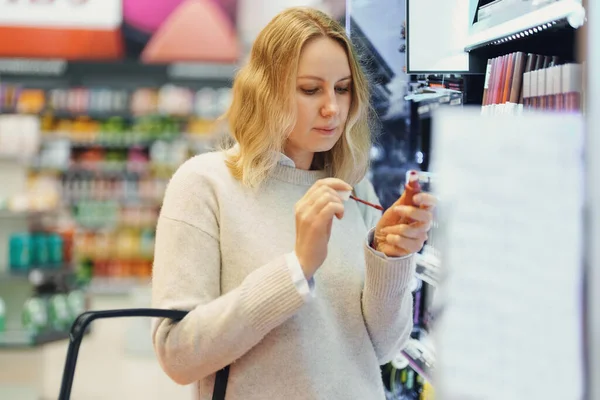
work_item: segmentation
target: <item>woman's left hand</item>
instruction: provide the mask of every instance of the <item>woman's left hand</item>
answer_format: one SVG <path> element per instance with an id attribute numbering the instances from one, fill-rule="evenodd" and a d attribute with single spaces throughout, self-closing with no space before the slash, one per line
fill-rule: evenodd
<path id="1" fill-rule="evenodd" d="M 413 197 L 414 206 L 399 205 L 397 201 L 393 206 L 386 210 L 376 227 L 372 246 L 377 250 L 384 253 L 387 257 L 400 257 L 420 251 L 428 237 L 428 233 L 431 227 L 433 216 L 432 212 L 437 202 L 435 197 L 427 193 L 421 192 Z M 412 221 L 408 223 L 404 222 Z"/>

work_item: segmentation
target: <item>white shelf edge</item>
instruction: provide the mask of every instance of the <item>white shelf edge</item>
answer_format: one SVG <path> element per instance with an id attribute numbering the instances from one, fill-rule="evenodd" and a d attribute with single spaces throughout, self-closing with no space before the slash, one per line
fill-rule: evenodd
<path id="1" fill-rule="evenodd" d="M 116 277 L 112 278 L 92 278 L 92 280 L 87 288 L 87 292 L 93 295 L 129 295 L 136 289 L 140 287 L 149 287 L 150 283 L 150 278 L 131 278 L 127 277 L 119 278 Z"/>
<path id="2" fill-rule="evenodd" d="M 513 19 L 475 33 L 469 35 L 464 46 L 466 51 L 473 48 L 493 41 L 511 36 L 533 28 L 564 19 L 567 19 L 570 25 L 574 28 L 578 28 L 582 26 L 585 20 L 585 10 L 580 1 L 574 0 L 561 0 Z"/>
<path id="3" fill-rule="evenodd" d="M 435 367 L 435 355 L 430 349 L 426 349 L 420 341 L 415 339 L 410 339 L 400 353 L 407 360 L 410 367 L 412 368 L 428 382 L 433 383 L 433 371 Z M 414 352 L 420 355 L 417 357 L 413 356 Z M 425 359 L 428 355 L 429 360 Z"/>
<path id="4" fill-rule="evenodd" d="M 419 272 L 417 267 L 416 276 L 420 279 L 428 283 L 433 286 L 438 286 L 441 274 L 441 270 L 439 262 L 435 261 L 430 257 L 417 253 L 415 256 L 417 265 L 422 268 L 426 270 L 426 274 Z"/>
<path id="5" fill-rule="evenodd" d="M 58 210 L 57 209 L 37 210 L 19 210 L 19 211 L 8 209 L 0 209 L 0 220 L 5 219 L 17 219 L 36 218 L 42 216 L 52 216 L 56 214 Z"/>

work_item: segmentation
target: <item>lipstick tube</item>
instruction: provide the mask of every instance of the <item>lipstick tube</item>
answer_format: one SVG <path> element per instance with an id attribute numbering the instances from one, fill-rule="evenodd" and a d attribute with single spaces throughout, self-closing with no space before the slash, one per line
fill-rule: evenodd
<path id="1" fill-rule="evenodd" d="M 541 110 L 546 110 L 546 79 L 547 69 L 542 69 L 537 72 L 537 108 Z"/>
<path id="2" fill-rule="evenodd" d="M 536 71 L 531 71 L 530 80 L 530 108 L 533 109 L 538 109 L 539 107 L 538 88 L 538 72 L 540 71 L 534 70 Z"/>
<path id="3" fill-rule="evenodd" d="M 531 72 L 525 72 L 523 75 L 523 82 L 522 86 L 523 96 L 523 109 L 530 109 L 531 107 Z"/>
<path id="4" fill-rule="evenodd" d="M 413 199 L 415 195 L 421 192 L 421 187 L 419 183 L 419 175 L 418 171 L 412 170 L 407 172 L 406 182 L 405 186 L 404 191 L 397 203 L 397 205 L 415 206 Z M 410 224 L 414 220 L 405 218 L 400 218 L 399 224 Z"/>
<path id="5" fill-rule="evenodd" d="M 568 64 L 564 66 L 562 79 L 563 81 L 564 104 L 565 110 L 568 112 L 577 112 L 581 110 L 582 74 L 581 65 L 577 64 Z"/>

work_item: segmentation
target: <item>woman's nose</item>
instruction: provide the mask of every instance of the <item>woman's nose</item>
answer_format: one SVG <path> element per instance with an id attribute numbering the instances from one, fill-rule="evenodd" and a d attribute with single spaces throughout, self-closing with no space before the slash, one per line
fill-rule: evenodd
<path id="1" fill-rule="evenodd" d="M 339 112 L 339 108 L 335 94 L 333 94 L 328 96 L 322 108 L 321 112 L 323 117 L 330 117 L 335 116 Z"/>

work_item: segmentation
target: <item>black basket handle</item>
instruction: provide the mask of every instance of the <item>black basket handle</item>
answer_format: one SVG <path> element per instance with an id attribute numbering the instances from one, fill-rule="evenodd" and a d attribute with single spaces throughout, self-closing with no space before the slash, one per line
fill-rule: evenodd
<path id="1" fill-rule="evenodd" d="M 136 309 L 122 309 L 95 311 L 91 311 L 83 313 L 77 317 L 72 326 L 70 332 L 68 349 L 59 396 L 59 400 L 69 400 L 70 398 L 77 359 L 79 350 L 84 333 L 92 321 L 99 319 L 126 317 L 150 317 L 167 318 L 178 321 L 184 318 L 188 312 L 186 311 L 163 309 L 142 308 Z"/>

